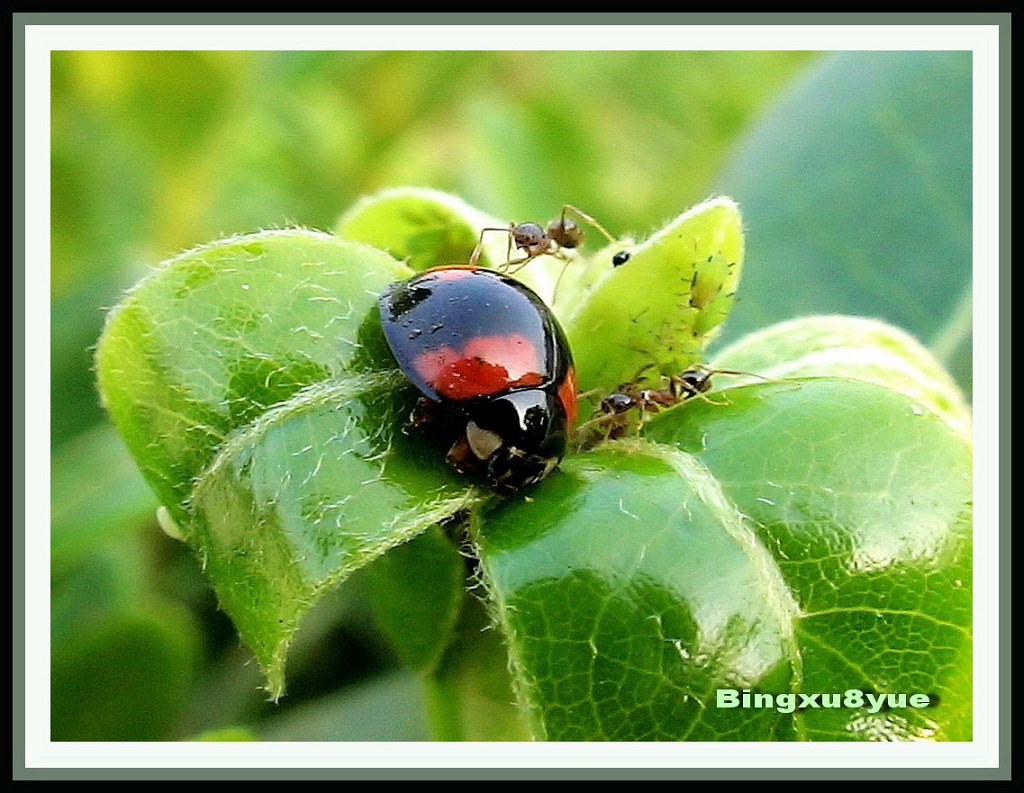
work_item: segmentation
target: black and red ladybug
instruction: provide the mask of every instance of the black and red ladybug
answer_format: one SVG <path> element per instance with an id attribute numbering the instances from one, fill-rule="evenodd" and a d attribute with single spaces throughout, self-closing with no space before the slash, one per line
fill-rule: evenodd
<path id="1" fill-rule="evenodd" d="M 454 437 L 446 459 L 459 471 L 479 474 L 494 488 L 508 494 L 543 480 L 558 464 L 565 452 L 568 434 L 577 417 L 577 396 L 572 356 L 564 332 L 546 304 L 523 283 L 493 270 L 467 265 L 437 267 L 390 286 L 380 298 L 379 306 L 383 332 L 400 370 L 421 393 L 426 411 Z"/>

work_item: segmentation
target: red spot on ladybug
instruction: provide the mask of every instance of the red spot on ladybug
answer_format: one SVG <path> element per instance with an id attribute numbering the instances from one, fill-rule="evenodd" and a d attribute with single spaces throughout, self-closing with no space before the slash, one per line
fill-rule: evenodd
<path id="1" fill-rule="evenodd" d="M 565 380 L 558 389 L 557 394 L 560 401 L 566 413 L 569 425 L 574 425 L 578 416 L 577 391 L 577 387 L 574 368 L 570 367 Z"/>
<path id="2" fill-rule="evenodd" d="M 520 334 L 510 334 L 506 336 L 483 336 L 471 338 L 460 352 L 448 346 L 429 349 L 417 356 L 413 363 L 416 373 L 443 397 L 454 400 L 466 400 L 508 391 L 513 388 L 539 386 L 544 382 L 538 351 L 528 339 Z"/>
<path id="3" fill-rule="evenodd" d="M 565 451 L 567 433 L 577 414 L 575 380 L 571 355 L 564 333 L 548 307 L 526 285 L 493 271 L 466 265 L 431 269 L 404 281 L 392 285 L 380 299 L 380 317 L 386 340 L 400 369 L 426 400 L 434 404 L 439 426 L 455 427 L 448 461 L 460 471 L 479 471 L 493 487 L 508 493 L 541 480 L 557 465 Z"/>
<path id="4" fill-rule="evenodd" d="M 516 333 L 494 336 L 477 336 L 470 339 L 463 350 L 465 356 L 496 363 L 504 367 L 508 373 L 508 388 L 523 385 L 539 385 L 543 380 L 540 370 L 542 365 L 541 359 L 543 351 L 524 335 Z"/>

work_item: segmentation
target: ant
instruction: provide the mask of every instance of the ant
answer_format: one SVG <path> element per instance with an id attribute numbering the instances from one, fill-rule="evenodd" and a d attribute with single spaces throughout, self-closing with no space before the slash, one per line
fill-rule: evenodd
<path id="1" fill-rule="evenodd" d="M 590 426 L 605 424 L 608 428 L 605 439 L 614 439 L 623 437 L 629 424 L 628 413 L 632 410 L 638 410 L 640 415 L 638 429 L 642 426 L 646 414 L 654 413 L 695 397 L 704 399 L 712 404 L 722 405 L 704 396 L 712 387 L 712 377 L 721 374 L 756 377 L 765 380 L 769 379 L 750 373 L 736 370 L 711 368 L 701 364 L 697 364 L 678 375 L 669 377 L 667 387 L 662 389 L 638 389 L 632 384 L 624 384 L 615 392 L 602 399 L 599 405 L 600 414 L 578 428 L 580 432 Z"/>
<path id="2" fill-rule="evenodd" d="M 520 267 L 541 255 L 550 254 L 568 262 L 568 256 L 562 251 L 576 249 L 582 242 L 584 231 L 576 222 L 566 216 L 566 211 L 571 211 L 593 226 L 613 245 L 621 244 L 596 219 L 570 204 L 564 204 L 560 217 L 548 223 L 546 229 L 534 222 L 510 223 L 507 228 L 489 227 L 482 229 L 477 243 L 468 262 L 468 266 L 476 266 L 482 253 L 484 235 L 489 232 L 504 232 L 509 236 L 505 268 Z M 612 258 L 613 267 L 621 266 L 629 260 L 630 254 L 626 251 L 619 251 Z M 511 259 L 513 243 L 518 250 L 524 251 L 524 257 L 515 260 Z"/>

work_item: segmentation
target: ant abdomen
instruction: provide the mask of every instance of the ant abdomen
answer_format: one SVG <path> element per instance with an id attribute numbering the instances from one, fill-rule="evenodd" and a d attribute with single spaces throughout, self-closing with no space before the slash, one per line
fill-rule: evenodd
<path id="1" fill-rule="evenodd" d="M 560 248 L 571 249 L 577 248 L 582 241 L 584 233 L 582 229 L 573 221 L 567 218 L 563 215 L 559 220 L 554 220 L 549 223 L 547 229 L 547 234 L 550 239 L 557 244 Z"/>

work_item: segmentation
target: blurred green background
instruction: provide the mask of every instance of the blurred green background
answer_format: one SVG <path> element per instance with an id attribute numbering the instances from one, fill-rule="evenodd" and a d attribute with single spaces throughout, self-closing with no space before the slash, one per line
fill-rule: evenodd
<path id="1" fill-rule="evenodd" d="M 153 516 L 157 505 L 106 419 L 96 396 L 91 356 L 107 308 L 151 267 L 183 249 L 232 234 L 295 224 L 329 230 L 340 213 L 362 196 L 389 186 L 420 185 L 451 191 L 500 219 L 547 221 L 567 202 L 582 207 L 618 235 L 642 235 L 710 194 L 724 192 L 739 200 L 749 231 L 748 258 L 738 306 L 724 337 L 803 313 L 837 311 L 883 317 L 919 335 L 970 389 L 970 56 L 964 53 L 524 52 L 62 52 L 52 58 L 52 732 L 54 740 L 170 740 L 186 738 L 292 740 L 428 740 L 419 680 L 403 671 L 373 623 L 359 576 L 320 603 L 308 619 L 289 661 L 289 693 L 277 706 L 264 701 L 257 669 L 217 605 L 188 549 L 160 534 Z"/>

